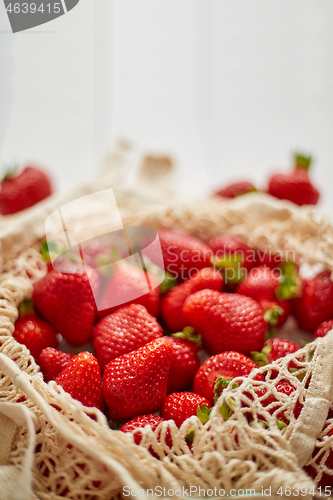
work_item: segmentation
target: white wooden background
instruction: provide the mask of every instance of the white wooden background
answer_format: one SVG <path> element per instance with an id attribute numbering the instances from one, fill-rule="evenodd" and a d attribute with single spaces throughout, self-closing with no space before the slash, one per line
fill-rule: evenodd
<path id="1" fill-rule="evenodd" d="M 46 25 L 15 35 L 10 34 L 2 1 L 0 5 L 0 90 L 0 101 L 3 110 L 0 131 L 1 160 L 36 160 L 50 169 L 59 189 L 64 189 L 91 175 L 114 140 L 122 135 L 145 147 L 173 153 L 178 162 L 177 189 L 187 195 L 208 192 L 224 181 L 247 177 L 264 187 L 264 179 L 274 167 L 287 168 L 291 150 L 300 148 L 316 156 L 313 177 L 323 193 L 322 205 L 333 210 L 333 11 L 333 2 L 329 0 L 181 0 L 82 0 L 71 12 Z"/>

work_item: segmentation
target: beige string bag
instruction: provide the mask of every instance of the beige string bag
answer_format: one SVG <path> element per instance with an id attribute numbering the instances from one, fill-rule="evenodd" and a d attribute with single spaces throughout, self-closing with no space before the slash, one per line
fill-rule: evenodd
<path id="1" fill-rule="evenodd" d="M 324 473 L 333 475 L 325 464 L 329 453 L 333 453 L 333 419 L 326 420 L 333 401 L 333 333 L 306 346 L 296 353 L 260 369 L 248 378 L 237 379 L 238 389 L 231 383 L 223 392 L 212 412 L 210 420 L 203 426 L 195 416 L 188 419 L 178 430 L 172 422 L 165 422 L 154 432 L 145 427 L 140 447 L 134 443 L 133 436 L 110 429 L 105 416 L 96 409 L 86 408 L 72 398 L 53 382 L 45 383 L 37 365 L 27 349 L 12 338 L 18 305 L 24 298 L 31 296 L 33 284 L 47 272 L 38 250 L 44 234 L 44 220 L 55 207 L 94 191 L 116 185 L 114 170 L 105 169 L 95 180 L 64 197 L 43 202 L 2 227 L 0 234 L 2 265 L 0 288 L 0 499 L 94 499 L 105 500 L 148 493 L 153 497 L 222 496 L 230 492 L 246 493 L 271 498 L 313 498 L 315 485 L 302 468 L 310 463 L 316 471 L 317 483 Z M 180 228 L 205 239 L 218 232 L 230 232 L 261 249 L 293 251 L 310 264 L 320 263 L 333 271 L 333 229 L 327 217 L 307 207 L 296 209 L 294 205 L 274 200 L 264 195 L 250 195 L 231 201 L 205 200 L 185 203 L 172 196 L 162 203 L 157 198 L 118 188 L 114 190 L 124 224 Z M 128 147 L 120 146 L 111 157 L 111 166 L 123 165 L 128 157 Z M 295 391 L 290 398 L 276 391 L 276 384 L 283 379 L 294 385 Z M 274 396 L 276 409 L 274 415 L 262 406 L 262 394 Z M 281 410 L 285 412 L 290 424 L 280 431 L 276 424 L 276 416 Z M 226 404 L 231 410 L 231 417 L 224 422 L 219 409 Z M 191 450 L 184 439 L 191 428 L 195 436 Z M 299 370 L 291 374 L 288 368 L 291 361 Z M 172 449 L 166 443 L 167 432 L 171 435 Z M 257 372 L 263 373 L 264 381 L 254 379 Z M 297 405 L 301 405 L 301 413 L 295 417 Z M 160 459 L 153 457 L 148 448 L 153 449 Z"/>

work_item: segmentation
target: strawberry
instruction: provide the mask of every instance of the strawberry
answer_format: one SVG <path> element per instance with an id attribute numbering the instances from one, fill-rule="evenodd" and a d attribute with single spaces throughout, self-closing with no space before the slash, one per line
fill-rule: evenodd
<path id="1" fill-rule="evenodd" d="M 215 195 L 226 198 L 233 198 L 246 194 L 250 192 L 257 192 L 257 190 L 253 184 L 247 181 L 243 181 L 239 182 L 233 183 L 223 188 L 216 192 L 215 191 Z"/>
<path id="2" fill-rule="evenodd" d="M 255 253 L 255 263 L 256 267 L 264 266 L 272 269 L 276 269 L 280 268 L 283 263 L 283 259 L 279 253 L 273 251 L 273 252 L 269 250 L 262 251 L 257 249 Z"/>
<path id="3" fill-rule="evenodd" d="M 284 325 L 288 318 L 290 314 L 291 310 L 290 301 L 282 301 L 276 300 L 272 302 L 268 300 L 261 300 L 259 303 L 262 308 L 264 312 L 264 317 L 266 321 L 270 327 L 279 329 Z"/>
<path id="4" fill-rule="evenodd" d="M 254 350 L 260 350 L 263 344 L 266 330 L 266 324 L 261 307 L 253 299 L 237 294 L 222 293 L 211 290 L 203 290 L 191 295 L 186 301 L 183 309 L 183 313 L 190 326 L 193 326 L 197 333 L 202 334 L 203 346 L 210 355 L 219 353 L 228 350 L 236 350 L 244 354 L 248 355 Z"/>
<path id="5" fill-rule="evenodd" d="M 101 369 L 103 372 L 106 365 L 112 360 L 127 353 L 131 352 L 156 339 L 163 336 L 162 328 L 153 316 L 148 313 L 144 306 L 137 304 L 131 304 L 131 305 L 123 307 L 99 321 L 93 330 L 93 338 L 94 350 Z"/>
<path id="6" fill-rule="evenodd" d="M 167 392 L 168 376 L 173 354 L 173 349 L 171 343 L 162 337 L 145 345 L 137 350 L 114 359 L 106 366 L 103 377 L 103 392 L 105 400 L 109 408 L 109 415 L 112 420 L 119 422 L 125 421 L 133 418 L 141 414 L 154 413 L 158 411 L 163 405 Z"/>
<path id="7" fill-rule="evenodd" d="M 302 295 L 293 299 L 292 302 L 292 312 L 300 328 L 305 331 L 314 332 L 320 324 L 332 318 L 333 314 L 333 283 L 330 278 L 330 271 L 323 271 L 313 278 L 309 280 L 303 280 L 302 287 Z"/>
<path id="8" fill-rule="evenodd" d="M 206 398 L 194 393 L 186 392 L 174 392 L 176 393 L 169 394 L 165 400 L 161 412 L 162 417 L 167 420 L 174 420 L 178 428 L 184 421 L 194 415 L 198 417 L 198 410 L 208 417 L 204 420 L 208 421 L 209 417 L 209 413 L 208 411 L 211 407 L 210 402 Z"/>
<path id="9" fill-rule="evenodd" d="M 0 193 L 0 213 L 4 215 L 12 214 L 32 206 L 41 201 L 52 193 L 52 188 L 50 180 L 46 174 L 38 168 L 31 166 L 26 166 L 20 174 L 15 175 L 15 169 L 6 174 L 1 184 Z"/>
<path id="10" fill-rule="evenodd" d="M 191 235 L 182 232 L 166 229 L 158 231 L 159 239 L 163 255 L 165 271 L 169 273 L 175 278 L 181 281 L 185 280 L 196 271 L 203 268 L 211 266 L 211 250 L 207 245 L 197 238 Z"/>
<path id="11" fill-rule="evenodd" d="M 58 350 L 52 347 L 47 347 L 41 351 L 39 358 L 39 365 L 44 377 L 45 382 L 55 379 L 68 365 L 72 359 L 74 359 L 75 355 Z"/>
<path id="12" fill-rule="evenodd" d="M 168 293 L 163 296 L 161 304 L 161 309 L 162 317 L 168 329 L 172 332 L 182 331 L 187 326 L 187 322 L 183 316 L 182 311 L 185 301 L 188 296 L 200 290 L 209 289 L 221 291 L 223 286 L 223 279 L 219 272 L 211 268 L 203 268 L 195 273 L 193 276 L 182 283 L 172 288 Z"/>
<path id="13" fill-rule="evenodd" d="M 260 267 L 253 269 L 247 277 L 237 286 L 237 293 L 250 297 L 259 302 L 263 300 L 274 302 L 276 299 L 275 290 L 280 286 L 280 276 L 277 271 L 261 265 Z"/>
<path id="14" fill-rule="evenodd" d="M 319 337 L 324 337 L 327 333 L 333 329 L 333 319 L 331 319 L 326 321 L 325 321 L 319 325 L 315 331 L 314 337 L 315 339 Z"/>
<path id="15" fill-rule="evenodd" d="M 263 407 L 268 409 L 268 410 L 271 415 L 275 414 L 279 428 L 281 429 L 285 427 L 289 424 L 289 419 L 285 412 L 288 410 L 278 411 L 281 406 L 284 402 L 277 399 L 273 393 L 267 394 L 266 388 L 258 388 L 256 391 L 257 397 L 260 398 L 260 402 Z M 295 392 L 296 388 L 289 382 L 285 380 L 280 380 L 275 386 L 276 391 L 283 394 L 288 397 Z M 299 401 L 297 401 L 293 411 L 295 418 L 299 416 L 303 406 Z M 279 404 L 272 404 L 278 402 L 279 400 Z"/>
<path id="16" fill-rule="evenodd" d="M 165 419 L 161 417 L 154 414 L 147 414 L 143 415 L 140 415 L 132 419 L 124 424 L 120 429 L 121 432 L 128 433 L 132 433 L 134 437 L 134 442 L 138 445 L 140 445 L 142 438 L 142 433 L 136 429 L 144 429 L 147 425 L 155 432 L 160 423 L 166 421 Z M 168 429 L 165 436 L 165 441 L 166 445 L 170 448 L 172 447 L 172 440 L 171 435 Z M 155 458 L 159 458 L 158 454 L 153 450 L 152 445 L 149 449 L 149 451 Z M 158 437 L 158 441 L 160 441 L 161 433 L 159 431 Z"/>
<path id="17" fill-rule="evenodd" d="M 229 383 L 231 379 L 241 376 L 247 376 L 251 373 L 253 369 L 257 369 L 257 365 L 248 357 L 238 352 L 232 351 L 224 352 L 210 357 L 201 365 L 195 376 L 193 388 L 194 392 L 204 397 L 212 404 L 214 404 L 215 394 L 215 390 L 222 388 Z M 261 374 L 257 374 L 256 380 L 262 380 Z M 217 388 L 216 386 L 217 378 L 219 383 Z M 216 394 L 219 396 L 221 392 L 220 391 Z"/>
<path id="18" fill-rule="evenodd" d="M 200 365 L 200 361 L 197 352 L 199 347 L 191 341 L 169 337 L 165 337 L 171 344 L 174 350 L 168 378 L 168 382 L 167 393 L 183 391 L 191 386 L 195 375 Z"/>
<path id="19" fill-rule="evenodd" d="M 253 250 L 247 245 L 232 235 L 226 234 L 220 234 L 213 237 L 207 243 L 212 250 L 214 255 L 213 262 L 215 266 L 226 270 L 230 268 L 238 271 L 235 278 L 235 283 L 239 283 L 243 277 L 243 273 L 247 274 L 255 265 L 255 251 Z M 233 281 L 229 275 L 231 271 L 225 275 L 226 281 Z M 242 274 L 242 269 L 244 270 Z"/>
<path id="20" fill-rule="evenodd" d="M 79 401 L 85 406 L 103 409 L 102 388 L 102 383 L 100 369 L 96 359 L 90 352 L 81 352 L 73 358 L 64 370 L 56 377 L 55 382 L 59 385 L 75 399 Z"/>
<path id="21" fill-rule="evenodd" d="M 308 172 L 312 158 L 306 158 L 296 154 L 295 163 L 295 169 L 291 173 L 283 174 L 279 173 L 272 176 L 269 181 L 268 188 L 268 193 L 276 198 L 288 200 L 298 205 L 306 205 L 310 204 L 313 205 L 317 204 L 320 195 L 318 190 L 313 185 L 310 179 Z"/>
<path id="22" fill-rule="evenodd" d="M 35 284 L 33 292 L 33 300 L 37 308 L 41 315 L 52 323 L 70 345 L 77 346 L 89 341 L 93 324 L 95 320 L 96 307 L 92 287 L 97 289 L 98 283 L 98 277 L 95 271 L 91 269 L 86 272 L 79 274 L 75 274 L 63 273 L 53 270 Z"/>
<path id="23" fill-rule="evenodd" d="M 110 241 L 103 237 L 96 237 L 81 244 L 82 254 L 85 264 L 93 268 L 97 268 L 101 265 L 105 263 L 109 263 L 111 260 L 112 246 Z"/>
<path id="24" fill-rule="evenodd" d="M 29 349 L 31 354 L 38 363 L 40 354 L 43 349 L 47 347 L 58 347 L 58 341 L 56 336 L 57 330 L 49 323 L 39 318 L 36 313 L 32 312 L 32 313 L 21 315 L 15 323 L 15 330 L 13 334 L 14 339 L 23 344 Z"/>
<path id="25" fill-rule="evenodd" d="M 113 274 L 109 279 L 100 298 L 98 300 L 98 319 L 116 311 L 119 308 L 132 303 L 140 304 L 145 307 L 152 316 L 157 317 L 159 310 L 159 289 L 150 273 L 149 276 L 140 269 L 131 265 L 124 264 L 117 267 Z M 111 307 L 110 304 L 117 304 Z M 147 283 L 147 278 L 149 283 Z"/>
<path id="26" fill-rule="evenodd" d="M 263 266 L 253 269 L 250 273 L 238 286 L 236 290 L 239 294 L 251 297 L 259 303 L 264 311 L 264 316 L 268 324 L 272 327 L 281 328 L 288 318 L 290 311 L 290 303 L 285 299 L 289 299 L 299 294 L 300 282 L 296 266 L 293 262 L 285 262 L 279 270 Z"/>
<path id="27" fill-rule="evenodd" d="M 261 352 L 256 352 L 252 353 L 252 358 L 258 366 L 263 366 L 279 359 L 297 351 L 301 348 L 292 341 L 275 337 L 277 338 L 270 339 L 265 342 L 263 348 Z"/>

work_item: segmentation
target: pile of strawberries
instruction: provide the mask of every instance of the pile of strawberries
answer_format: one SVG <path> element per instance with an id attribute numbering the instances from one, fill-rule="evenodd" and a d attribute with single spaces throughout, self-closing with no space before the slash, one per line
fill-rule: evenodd
<path id="1" fill-rule="evenodd" d="M 279 199 L 288 200 L 298 205 L 316 205 L 320 196 L 319 192 L 312 182 L 309 173 L 309 171 L 312 160 L 311 156 L 306 156 L 296 153 L 294 156 L 294 167 L 289 173 L 276 173 L 269 178 L 267 186 L 264 191 L 273 196 Z M 226 186 L 216 191 L 215 195 L 227 198 L 233 198 L 251 192 L 257 192 L 258 190 L 250 181 L 241 181 Z"/>
<path id="2" fill-rule="evenodd" d="M 204 423 L 208 421 L 210 411 L 220 394 L 233 378 L 248 375 L 255 369 L 298 350 L 299 346 L 292 342 L 278 337 L 273 337 L 292 314 L 300 328 L 323 337 L 333 326 L 333 283 L 327 270 L 308 280 L 299 278 L 299 262 L 284 262 L 278 253 L 267 253 L 251 248 L 230 234 L 219 234 L 204 242 L 193 236 L 169 229 L 158 231 L 166 274 L 164 282 L 136 299 L 116 307 L 97 311 L 94 297 L 98 288 L 101 297 L 120 286 L 142 287 L 136 267 L 122 261 L 105 283 L 94 265 L 97 256 L 102 258 L 105 247 L 102 242 L 91 244 L 90 261 L 81 273 L 61 272 L 48 266 L 48 274 L 34 285 L 33 302 L 25 301 L 20 305 L 20 315 L 15 325 L 14 338 L 27 346 L 39 365 L 46 382 L 53 380 L 74 398 L 88 407 L 96 407 L 107 414 L 111 428 L 131 433 L 148 425 L 154 430 L 164 420 L 172 419 L 178 427 L 188 418 L 195 415 Z M 288 417 L 274 405 L 276 398 L 261 393 L 262 403 L 275 416 L 278 427 L 282 428 L 289 424 Z M 69 346 L 77 348 L 85 344 L 84 350 L 76 355 L 58 350 L 59 333 Z M 275 388 L 290 398 L 296 388 L 287 381 L 281 380 Z M 231 412 L 222 407 L 222 418 L 227 419 Z M 297 404 L 294 411 L 296 419 L 303 406 Z M 133 437 L 138 445 L 141 440 L 140 433 L 136 432 Z M 89 258 L 89 248 L 85 247 L 85 255 Z M 189 447 L 194 436 L 188 435 Z M 172 446 L 171 437 L 167 435 L 167 442 Z M 92 353 L 85 346 L 90 342 Z M 257 379 L 264 380 L 259 372 Z"/>

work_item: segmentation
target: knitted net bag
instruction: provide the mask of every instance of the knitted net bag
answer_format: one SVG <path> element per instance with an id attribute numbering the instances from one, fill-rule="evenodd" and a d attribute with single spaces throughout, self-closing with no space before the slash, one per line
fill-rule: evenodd
<path id="1" fill-rule="evenodd" d="M 44 221 L 55 206 L 114 184 L 114 176 L 104 171 L 97 179 L 59 200 L 50 200 L 3 226 L 0 232 L 1 253 L 0 303 L 0 499 L 16 498 L 55 499 L 65 498 L 107 500 L 150 493 L 151 497 L 223 496 L 233 491 L 259 495 L 270 492 L 271 498 L 313 498 L 316 484 L 325 479 L 326 484 L 333 484 L 333 418 L 328 418 L 330 408 L 333 404 L 333 331 L 291 355 L 256 370 L 247 378 L 241 377 L 233 380 L 220 396 L 208 422 L 204 425 L 195 417 L 186 420 L 179 429 L 171 422 L 162 422 L 154 433 L 146 426 L 140 446 L 135 444 L 132 435 L 110 429 L 105 416 L 97 409 L 85 407 L 53 382 L 45 383 L 38 366 L 26 347 L 16 342 L 12 336 L 20 302 L 31 296 L 34 283 L 46 274 L 46 267 L 38 250 L 44 234 Z M 124 225 L 144 225 L 156 228 L 167 227 L 183 229 L 204 239 L 220 232 L 233 233 L 257 248 L 294 252 L 309 264 L 319 263 L 333 271 L 333 228 L 326 216 L 306 207 L 298 209 L 286 202 L 275 201 L 264 195 L 253 194 L 231 201 L 199 200 L 185 203 L 171 197 L 163 202 L 119 188 L 115 193 Z M 287 381 L 296 388 L 289 399 L 275 388 L 281 380 Z M 283 411 L 288 425 L 279 430 L 276 421 Z M 190 429 L 194 430 L 194 440 L 190 448 L 185 439 Z M 167 431 L 171 434 L 172 448 L 167 445 Z M 224 420 L 222 408 L 228 410 L 228 418 Z M 121 161 L 119 150 L 112 161 Z M 149 448 L 154 450 L 159 459 L 151 455 Z M 289 369 L 291 362 L 296 369 L 291 373 Z M 262 373 L 263 381 L 258 380 L 258 373 Z M 305 471 L 304 467 L 314 478 L 314 482 Z"/>

